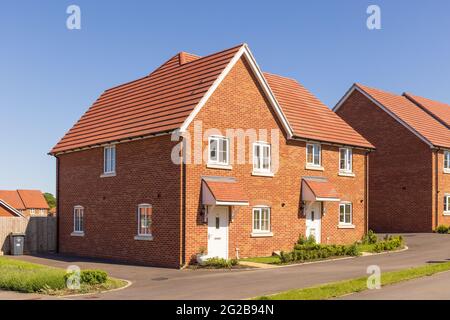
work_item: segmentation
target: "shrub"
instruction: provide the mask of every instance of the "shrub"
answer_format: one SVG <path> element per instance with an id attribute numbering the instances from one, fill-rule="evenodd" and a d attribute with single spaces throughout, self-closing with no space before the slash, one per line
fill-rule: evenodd
<path id="1" fill-rule="evenodd" d="M 229 260 L 221 258 L 215 258 L 217 257 L 213 258 L 210 258 L 206 260 L 203 266 L 205 267 L 216 268 L 231 268 L 231 267 L 236 265 L 239 263 L 237 259 L 229 259 Z"/>
<path id="2" fill-rule="evenodd" d="M 449 231 L 449 227 L 444 225 L 438 225 L 440 226 L 436 227 L 435 232 L 442 234 L 448 233 Z"/>
<path id="3" fill-rule="evenodd" d="M 105 283 L 107 281 L 108 277 L 107 273 L 101 270 L 84 270 L 80 272 L 80 282 L 81 284 L 92 285 L 96 285 Z M 67 279 L 74 273 L 66 273 L 64 277 L 65 282 L 67 282 Z"/>
<path id="4" fill-rule="evenodd" d="M 403 246 L 404 242 L 402 237 L 400 236 L 395 237 L 389 236 L 388 236 L 382 241 L 380 241 L 375 244 L 374 247 L 373 251 L 378 253 L 384 251 L 389 251 L 397 249 Z"/>
<path id="5" fill-rule="evenodd" d="M 378 239 L 375 233 L 371 230 L 369 230 L 367 234 L 362 238 L 362 244 L 373 244 L 377 243 Z"/>

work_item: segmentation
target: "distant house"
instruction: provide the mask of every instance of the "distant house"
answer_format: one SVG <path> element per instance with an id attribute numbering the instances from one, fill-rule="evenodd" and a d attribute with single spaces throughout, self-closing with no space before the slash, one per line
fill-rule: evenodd
<path id="1" fill-rule="evenodd" d="M 0 216 L 6 215 L 6 213 L 11 211 L 6 209 L 8 207 L 13 209 L 18 212 L 22 215 L 27 217 L 30 216 L 48 216 L 49 212 L 49 207 L 41 191 L 37 190 L 0 190 Z"/>
<path id="2" fill-rule="evenodd" d="M 369 174 L 369 227 L 378 232 L 431 232 L 440 224 L 450 225 L 450 105 L 406 93 L 399 95 L 361 85 L 355 84 L 335 108 L 336 113 L 376 147 L 377 151 L 370 155 Z"/>

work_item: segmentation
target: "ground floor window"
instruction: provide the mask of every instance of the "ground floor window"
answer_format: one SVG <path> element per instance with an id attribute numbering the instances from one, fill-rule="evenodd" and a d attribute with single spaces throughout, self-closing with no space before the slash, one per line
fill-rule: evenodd
<path id="1" fill-rule="evenodd" d="M 151 216 L 152 206 L 149 204 L 142 204 L 138 206 L 138 235 L 141 236 L 151 236 Z"/>
<path id="2" fill-rule="evenodd" d="M 77 233 L 83 233 L 84 231 L 84 208 L 81 206 L 75 206 L 74 209 L 74 232 Z"/>
<path id="3" fill-rule="evenodd" d="M 257 207 L 253 208 L 253 232 L 256 233 L 266 233 L 270 232 L 270 208 L 268 207 Z"/>
<path id="4" fill-rule="evenodd" d="M 352 204 L 350 203 L 340 203 L 339 207 L 340 211 L 340 215 L 339 222 L 341 224 L 349 225 L 352 224 Z"/>
<path id="5" fill-rule="evenodd" d="M 450 195 L 445 195 L 444 198 L 444 213 L 446 213 L 450 214 Z"/>

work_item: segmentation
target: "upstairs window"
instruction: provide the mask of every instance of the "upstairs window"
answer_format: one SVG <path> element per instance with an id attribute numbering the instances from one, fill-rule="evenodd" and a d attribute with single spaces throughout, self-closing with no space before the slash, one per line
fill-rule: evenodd
<path id="1" fill-rule="evenodd" d="M 269 144 L 263 142 L 253 143 L 253 170 L 254 172 L 263 173 L 270 173 L 271 169 L 270 167 L 271 165 L 271 148 Z"/>
<path id="2" fill-rule="evenodd" d="M 116 158 L 116 150 L 115 145 L 110 146 L 104 147 L 104 174 L 114 174 L 115 172 Z"/>
<path id="3" fill-rule="evenodd" d="M 151 236 L 151 216 L 152 206 L 149 204 L 140 204 L 138 207 L 138 236 Z"/>
<path id="4" fill-rule="evenodd" d="M 444 151 L 444 170 L 445 172 L 449 172 L 450 174 L 450 151 Z"/>
<path id="5" fill-rule="evenodd" d="M 316 144 L 307 144 L 306 147 L 306 158 L 307 166 L 320 167 L 321 165 L 321 146 L 322 145 L 314 143 Z"/>
<path id="6" fill-rule="evenodd" d="M 350 203 L 342 203 L 339 205 L 340 213 L 340 217 L 339 224 L 344 225 L 351 225 L 352 223 L 352 204 Z"/>
<path id="7" fill-rule="evenodd" d="M 352 171 L 352 149 L 348 148 L 340 148 L 339 151 L 340 151 L 339 166 L 339 171 L 345 173 L 351 173 Z"/>
<path id="8" fill-rule="evenodd" d="M 74 209 L 74 233 L 83 233 L 84 231 L 84 208 L 81 206 L 75 206 Z"/>
<path id="9" fill-rule="evenodd" d="M 229 164 L 229 139 L 225 137 L 217 136 L 210 136 L 209 139 L 209 153 L 208 164 L 219 165 L 223 165 L 225 166 Z"/>
<path id="10" fill-rule="evenodd" d="M 35 215 L 35 209 L 29 209 L 30 213 L 30 215 Z"/>

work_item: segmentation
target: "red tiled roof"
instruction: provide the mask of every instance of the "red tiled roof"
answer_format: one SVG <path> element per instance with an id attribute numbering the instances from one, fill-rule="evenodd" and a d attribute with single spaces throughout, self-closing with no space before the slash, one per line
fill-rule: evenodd
<path id="1" fill-rule="evenodd" d="M 248 202 L 248 197 L 244 191 L 244 190 L 240 183 L 235 181 L 218 181 L 204 180 L 209 189 L 214 197 L 216 201 L 227 202 Z"/>
<path id="2" fill-rule="evenodd" d="M 14 208 L 18 210 L 22 210 L 26 209 L 26 208 L 20 196 L 16 190 L 0 190 L 0 199 L 4 201 L 8 204 Z"/>
<path id="3" fill-rule="evenodd" d="M 106 90 L 51 151 L 52 154 L 137 137 L 174 130 L 180 127 L 219 77 L 236 54 L 245 45 L 241 45 L 203 57 L 181 52 L 170 59 L 146 77 Z M 295 80 L 269 74 L 264 75 L 280 104 L 296 136 L 309 139 L 373 148 L 373 146 Z"/>
<path id="4" fill-rule="evenodd" d="M 37 190 L 0 190 L 0 199 L 2 200 L 12 207 L 18 210 L 32 209 L 48 209 L 49 207 L 41 191 Z"/>
<path id="5" fill-rule="evenodd" d="M 438 119 L 443 123 L 448 126 L 450 126 L 450 105 L 440 102 L 408 93 L 404 93 L 404 96 L 411 100 L 426 111 L 427 111 Z"/>
<path id="6" fill-rule="evenodd" d="M 334 199 L 339 198 L 339 195 L 335 189 L 334 185 L 333 184 L 326 180 L 321 181 L 317 180 L 314 180 L 304 179 L 305 182 L 308 186 L 315 196 L 317 198 L 324 198 Z"/>
<path id="7" fill-rule="evenodd" d="M 370 96 L 398 118 L 405 123 L 417 133 L 434 146 L 446 147 L 450 147 L 450 130 L 425 111 L 412 102 L 406 97 L 386 92 L 381 90 L 368 87 L 360 84 L 355 85 Z"/>
<path id="8" fill-rule="evenodd" d="M 49 209 L 48 203 L 47 202 L 44 197 L 42 192 L 38 190 L 17 190 L 26 208 L 34 208 L 45 209 Z"/>
<path id="9" fill-rule="evenodd" d="M 263 73 L 269 85 L 288 120 L 295 136 L 302 138 L 364 147 L 371 148 L 375 147 L 371 144 L 342 119 L 299 83 L 296 80 L 268 73 Z"/>
<path id="10" fill-rule="evenodd" d="M 6 217 L 17 216 L 17 213 L 12 210 L 6 205 L 3 203 L 2 202 L 0 198 L 0 217 Z"/>
<path id="11" fill-rule="evenodd" d="M 242 45 L 234 47 L 202 58 L 184 52 L 177 54 L 149 75 L 143 78 L 106 90 L 50 152 L 54 154 L 60 152 L 128 138 L 143 136 L 176 129 L 180 127 L 201 99 L 226 67 Z"/>

